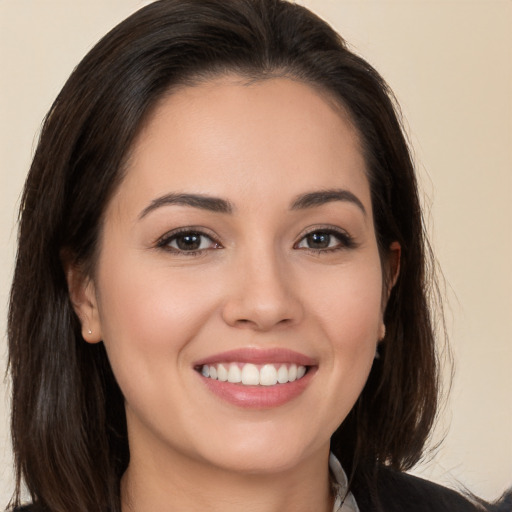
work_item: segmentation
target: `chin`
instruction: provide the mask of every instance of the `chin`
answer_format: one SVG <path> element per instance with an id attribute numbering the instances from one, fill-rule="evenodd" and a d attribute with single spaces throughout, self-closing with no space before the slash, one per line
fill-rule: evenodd
<path id="1" fill-rule="evenodd" d="M 218 439 L 218 446 L 209 446 L 203 455 L 210 463 L 227 471 L 249 474 L 264 474 L 281 473 L 296 468 L 306 461 L 315 453 L 325 449 L 325 456 L 328 456 L 330 441 L 329 437 L 322 442 L 315 440 L 305 440 L 303 436 L 288 431 L 276 437 L 275 432 L 278 427 L 273 427 L 267 436 L 262 432 L 254 432 L 247 436 L 240 436 L 238 443 L 234 435 L 225 440 Z"/>

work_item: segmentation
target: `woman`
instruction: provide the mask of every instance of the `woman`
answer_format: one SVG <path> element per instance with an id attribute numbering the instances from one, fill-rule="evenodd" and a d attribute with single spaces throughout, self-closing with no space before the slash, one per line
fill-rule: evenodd
<path id="1" fill-rule="evenodd" d="M 22 478 L 34 503 L 28 510 L 246 510 L 478 510 L 477 506 L 453 492 L 403 474 L 420 458 L 437 409 L 437 369 L 431 318 L 426 298 L 432 282 L 425 269 L 429 253 L 424 239 L 413 165 L 385 82 L 367 63 L 347 50 L 343 41 L 324 23 L 300 6 L 274 0 L 232 1 L 160 1 L 147 6 L 113 30 L 86 56 L 65 85 L 46 120 L 23 195 L 19 245 L 9 316 L 10 367 L 13 381 L 13 437 L 18 483 L 14 505 L 19 507 Z"/>

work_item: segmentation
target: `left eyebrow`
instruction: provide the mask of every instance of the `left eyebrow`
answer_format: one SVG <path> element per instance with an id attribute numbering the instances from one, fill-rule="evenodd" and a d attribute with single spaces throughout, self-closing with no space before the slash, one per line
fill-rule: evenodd
<path id="1" fill-rule="evenodd" d="M 153 211 L 161 207 L 169 205 L 178 205 L 187 206 L 219 213 L 233 213 L 233 205 L 228 201 L 223 199 L 200 194 L 190 194 L 184 193 L 178 194 L 170 193 L 155 199 L 139 214 L 139 219 L 141 219 Z"/>
<path id="2" fill-rule="evenodd" d="M 291 209 L 294 210 L 300 210 L 320 206 L 330 202 L 338 201 L 354 203 L 363 213 L 366 217 L 367 213 L 365 207 L 360 199 L 350 191 L 342 189 L 330 189 L 328 190 L 322 190 L 304 194 L 299 196 L 292 202 Z"/>

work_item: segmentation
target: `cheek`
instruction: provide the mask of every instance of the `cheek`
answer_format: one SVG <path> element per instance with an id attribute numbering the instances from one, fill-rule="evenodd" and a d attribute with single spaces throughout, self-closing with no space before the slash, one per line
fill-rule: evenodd
<path id="1" fill-rule="evenodd" d="M 310 306 L 336 346 L 345 347 L 353 346 L 354 349 L 363 348 L 358 346 L 370 342 L 374 344 L 377 340 L 379 327 L 382 321 L 382 276 L 379 258 L 372 258 L 368 263 L 332 270 L 324 275 L 317 275 L 314 290 L 310 295 Z"/>
<path id="2" fill-rule="evenodd" d="M 114 265 L 105 265 L 101 287 L 100 308 L 104 343 L 113 372 L 125 398 L 128 420 L 140 422 L 163 437 L 173 431 L 172 437 L 180 438 L 183 433 L 181 426 L 182 416 L 187 414 L 189 397 L 182 386 L 190 372 L 190 348 L 216 307 L 215 290 L 210 286 L 205 286 L 205 279 L 201 272 L 187 273 L 157 265 L 127 265 L 119 261 Z"/>
<path id="3" fill-rule="evenodd" d="M 309 294 L 308 304 L 316 325 L 320 327 L 323 337 L 327 342 L 324 349 L 326 351 L 324 359 L 328 368 L 331 381 L 331 389 L 336 390 L 343 389 L 348 406 L 350 401 L 354 402 L 365 383 L 374 360 L 375 350 L 382 321 L 382 278 L 380 260 L 376 256 L 364 264 L 338 269 L 324 276 L 317 275 L 315 291 Z"/>
<path id="4" fill-rule="evenodd" d="M 215 308 L 216 299 L 212 291 L 205 286 L 205 279 L 200 272 L 194 274 L 177 271 L 172 271 L 161 265 L 145 265 L 140 261 L 116 261 L 116 264 L 109 264 L 109 259 L 104 256 L 104 265 L 98 278 L 101 286 L 98 299 L 102 334 L 112 367 L 122 388 L 125 374 L 131 383 L 135 374 L 140 378 L 149 379 L 159 367 L 171 358 L 179 365 L 182 361 L 182 351 L 202 328 L 207 318 Z"/>

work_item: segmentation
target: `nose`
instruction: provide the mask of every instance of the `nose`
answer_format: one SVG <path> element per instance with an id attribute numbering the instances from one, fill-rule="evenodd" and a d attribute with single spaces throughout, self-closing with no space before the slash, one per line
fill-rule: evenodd
<path id="1" fill-rule="evenodd" d="M 225 322 L 232 327 L 247 328 L 259 331 L 267 331 L 277 327 L 291 326 L 299 322 L 303 316 L 303 307 L 297 292 L 297 284 L 292 271 L 271 251 L 264 255 L 260 251 L 243 258 L 230 267 L 230 278 L 231 286 L 223 308 L 222 315 Z"/>

